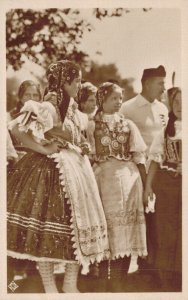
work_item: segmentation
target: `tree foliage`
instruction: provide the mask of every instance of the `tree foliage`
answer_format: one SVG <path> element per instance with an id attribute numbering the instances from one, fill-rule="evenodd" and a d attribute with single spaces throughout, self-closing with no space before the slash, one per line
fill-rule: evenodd
<path id="1" fill-rule="evenodd" d="M 118 17 L 122 16 L 122 15 L 130 12 L 131 10 L 127 8 L 114 8 L 110 9 L 102 8 L 96 8 L 95 10 L 94 8 L 94 13 L 97 18 L 101 20 L 105 17 Z M 143 11 L 146 12 L 152 9 L 150 8 L 142 8 Z"/>
<path id="2" fill-rule="evenodd" d="M 94 62 L 91 62 L 91 66 L 89 72 L 85 72 L 87 71 L 83 70 L 83 79 L 91 82 L 97 86 L 102 83 L 109 80 L 115 80 L 119 82 L 122 80 L 117 68 L 115 64 L 98 64 Z"/>
<path id="3" fill-rule="evenodd" d="M 87 54 L 77 49 L 77 45 L 79 44 L 85 30 L 91 30 L 91 25 L 79 17 L 79 11 L 70 9 L 58 10 L 60 9 L 49 9 L 37 11 L 32 10 L 15 9 L 10 11 L 7 13 L 6 26 L 6 37 L 7 59 L 7 66 L 11 65 L 14 70 L 18 70 L 24 62 L 24 57 L 26 57 L 30 60 L 44 67 L 53 61 L 59 59 L 67 58 L 81 63 L 86 62 Z"/>
<path id="4" fill-rule="evenodd" d="M 7 12 L 6 21 L 6 31 L 7 67 L 10 65 L 16 70 L 20 69 L 26 58 L 40 65 L 45 68 L 50 63 L 55 60 L 67 58 L 75 61 L 82 65 L 86 65 L 89 59 L 88 54 L 78 50 L 78 47 L 85 31 L 92 31 L 92 25 L 81 17 L 80 10 L 76 9 L 47 9 L 43 10 L 21 9 L 13 9 Z M 105 9 L 101 8 L 97 8 L 93 10 L 93 15 L 101 21 L 104 17 L 119 17 L 130 11 L 125 8 Z M 142 9 L 146 11 L 148 9 Z"/>

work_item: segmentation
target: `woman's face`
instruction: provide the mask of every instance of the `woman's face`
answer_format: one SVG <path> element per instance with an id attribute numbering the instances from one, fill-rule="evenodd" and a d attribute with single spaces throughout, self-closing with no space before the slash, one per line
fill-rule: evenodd
<path id="1" fill-rule="evenodd" d="M 82 112 L 86 113 L 87 114 L 91 114 L 95 111 L 96 107 L 96 98 L 95 94 L 91 94 L 87 99 L 88 100 L 82 103 L 81 104 Z"/>
<path id="2" fill-rule="evenodd" d="M 120 107 L 121 108 L 123 96 L 122 98 L 122 90 L 120 89 L 115 89 L 107 98 L 104 102 L 103 105 L 103 109 L 104 113 L 112 114 L 119 111 Z"/>
<path id="3" fill-rule="evenodd" d="M 41 101 L 39 92 L 38 91 L 36 86 L 29 86 L 29 88 L 28 86 L 23 94 L 22 98 L 20 99 L 23 104 L 29 100 L 38 101 L 36 102 Z"/>
<path id="4" fill-rule="evenodd" d="M 181 104 L 182 100 L 181 102 L 181 92 L 178 92 L 175 97 L 173 101 L 172 108 L 174 113 L 178 120 L 182 120 L 181 119 L 182 105 Z"/>
<path id="5" fill-rule="evenodd" d="M 76 97 L 81 86 L 81 72 L 80 70 L 79 75 L 77 78 L 73 79 L 73 81 L 69 84 L 67 81 L 64 85 L 64 89 L 69 96 L 70 97 L 71 97 L 75 98 Z"/>

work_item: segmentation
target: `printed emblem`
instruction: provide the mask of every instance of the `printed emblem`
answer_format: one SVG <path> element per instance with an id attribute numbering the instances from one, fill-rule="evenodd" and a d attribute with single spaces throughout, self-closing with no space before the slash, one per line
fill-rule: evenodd
<path id="1" fill-rule="evenodd" d="M 8 286 L 9 289 L 13 292 L 19 287 L 13 280 Z"/>

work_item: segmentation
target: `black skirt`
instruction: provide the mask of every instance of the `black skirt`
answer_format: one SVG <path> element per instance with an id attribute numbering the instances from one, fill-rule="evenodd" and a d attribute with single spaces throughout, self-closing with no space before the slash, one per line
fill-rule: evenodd
<path id="1" fill-rule="evenodd" d="M 156 200 L 155 213 L 150 215 L 148 226 L 149 242 L 149 259 L 151 264 L 157 269 L 162 271 L 171 272 L 177 272 L 181 273 L 182 269 L 182 178 L 179 174 L 176 178 L 174 172 L 170 172 L 166 170 L 159 169 L 154 180 L 153 187 L 154 192 L 156 195 Z"/>
<path id="2" fill-rule="evenodd" d="M 71 230 L 71 215 L 70 206 L 67 202 L 64 191 L 59 179 L 59 172 L 54 161 L 44 155 L 32 152 L 28 152 L 21 160 L 8 170 L 7 187 L 7 239 L 8 255 L 18 258 L 24 259 L 25 258 L 37 261 L 46 258 L 52 261 L 71 260 L 75 260 Z"/>

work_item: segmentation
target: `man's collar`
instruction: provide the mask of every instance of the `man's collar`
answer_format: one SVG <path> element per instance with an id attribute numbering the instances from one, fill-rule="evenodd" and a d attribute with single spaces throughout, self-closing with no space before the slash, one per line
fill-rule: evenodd
<path id="1" fill-rule="evenodd" d="M 146 105 L 151 105 L 156 103 L 157 102 L 156 98 L 152 103 L 147 100 L 146 101 L 146 97 L 145 99 L 141 94 L 139 94 L 137 100 L 138 98 L 138 106 L 140 107 Z"/>

